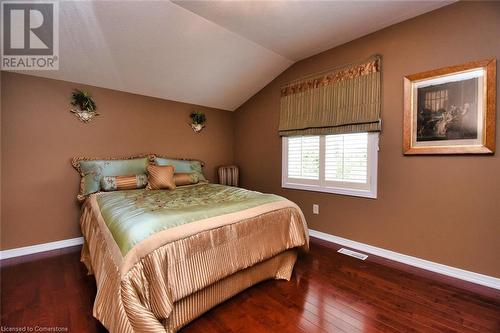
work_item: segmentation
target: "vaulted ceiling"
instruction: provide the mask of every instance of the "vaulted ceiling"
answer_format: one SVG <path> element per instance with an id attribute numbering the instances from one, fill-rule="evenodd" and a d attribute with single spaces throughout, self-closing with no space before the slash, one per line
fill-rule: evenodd
<path id="1" fill-rule="evenodd" d="M 385 27 L 446 5 L 452 1 L 222 1 L 60 1 L 60 60 L 59 71 L 30 71 L 26 74 L 86 84 L 166 99 L 229 110 L 234 110 L 295 62 Z"/>

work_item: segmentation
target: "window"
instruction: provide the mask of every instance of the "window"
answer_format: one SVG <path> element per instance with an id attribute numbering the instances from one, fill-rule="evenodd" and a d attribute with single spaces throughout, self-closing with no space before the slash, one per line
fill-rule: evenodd
<path id="1" fill-rule="evenodd" d="M 377 197 L 377 175 L 378 133 L 356 133 L 350 134 L 311 136 L 301 136 L 283 137 L 283 163 L 282 187 L 287 188 L 309 190 L 373 198 Z"/>
<path id="2" fill-rule="evenodd" d="M 440 90 L 438 91 L 430 91 L 425 93 L 425 108 L 435 112 L 446 108 L 446 106 L 448 99 L 448 90 Z"/>

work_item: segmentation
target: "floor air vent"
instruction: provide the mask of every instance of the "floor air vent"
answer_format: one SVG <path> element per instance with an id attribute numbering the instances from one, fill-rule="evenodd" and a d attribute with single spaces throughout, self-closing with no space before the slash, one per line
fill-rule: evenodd
<path id="1" fill-rule="evenodd" d="M 336 252 L 340 253 L 356 258 L 362 260 L 366 260 L 364 259 L 368 258 L 368 255 L 353 251 L 345 248 L 341 248 Z"/>

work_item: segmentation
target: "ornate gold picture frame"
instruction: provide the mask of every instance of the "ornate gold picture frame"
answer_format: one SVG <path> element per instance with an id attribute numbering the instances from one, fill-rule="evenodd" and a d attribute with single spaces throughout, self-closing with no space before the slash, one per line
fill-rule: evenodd
<path id="1" fill-rule="evenodd" d="M 496 77 L 496 59 L 481 60 L 406 76 L 404 80 L 404 116 L 403 151 L 404 155 L 425 154 L 492 154 L 495 150 Z"/>

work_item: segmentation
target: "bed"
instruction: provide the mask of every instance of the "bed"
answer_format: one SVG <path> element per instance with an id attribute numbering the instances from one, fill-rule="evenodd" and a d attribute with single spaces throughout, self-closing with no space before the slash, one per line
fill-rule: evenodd
<path id="1" fill-rule="evenodd" d="M 95 193 L 88 196 L 82 205 L 81 228 L 85 239 L 81 259 L 90 273 L 95 275 L 97 290 L 93 314 L 110 332 L 174 332 L 211 308 L 258 282 L 268 279 L 290 279 L 298 250 L 308 250 L 307 226 L 301 210 L 292 202 L 282 197 L 228 186 L 204 183 L 167 190 L 150 190 L 140 189 Z"/>

